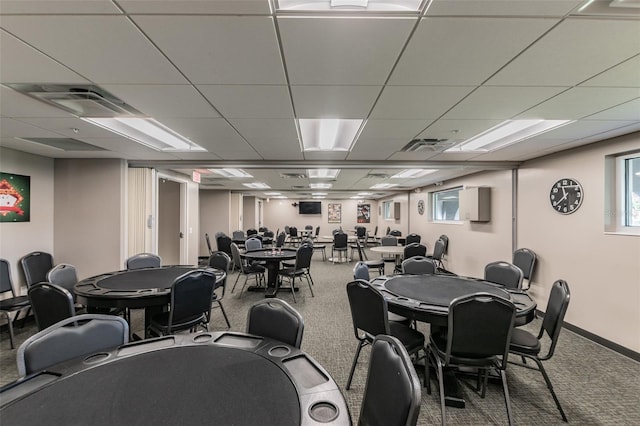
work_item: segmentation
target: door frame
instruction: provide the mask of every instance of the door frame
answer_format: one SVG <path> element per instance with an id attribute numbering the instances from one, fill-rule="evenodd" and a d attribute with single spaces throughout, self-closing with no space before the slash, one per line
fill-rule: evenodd
<path id="1" fill-rule="evenodd" d="M 155 186 L 154 191 L 154 207 L 156 220 L 154 222 L 153 238 L 154 252 L 158 254 L 158 230 L 159 208 L 159 187 L 158 183 L 160 179 L 163 179 L 178 183 L 180 186 L 180 220 L 180 231 L 184 237 L 179 239 L 180 263 L 184 265 L 188 264 L 188 252 L 190 233 L 187 231 L 188 225 L 187 221 L 188 215 L 187 211 L 189 198 L 187 187 L 188 179 L 185 179 L 159 171 L 154 182 Z"/>

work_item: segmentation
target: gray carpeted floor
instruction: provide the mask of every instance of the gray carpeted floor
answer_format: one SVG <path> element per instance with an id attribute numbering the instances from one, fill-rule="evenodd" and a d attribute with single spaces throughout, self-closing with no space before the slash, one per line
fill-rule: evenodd
<path id="1" fill-rule="evenodd" d="M 545 364 L 570 423 L 589 425 L 640 425 L 640 364 L 583 338 L 567 330 L 562 330 L 555 356 Z M 306 284 L 301 287 L 295 305 L 290 293 L 282 292 L 279 296 L 293 305 L 303 315 L 305 326 L 302 348 L 324 366 L 343 389 L 346 382 L 356 346 L 345 288 L 346 283 L 352 279 L 353 262 L 348 264 L 334 264 L 322 261 L 321 255 L 316 253 L 312 265 L 315 297 L 312 297 Z M 564 424 L 540 373 L 511 365 L 507 371 L 515 423 L 533 425 Z M 465 409 L 447 408 L 447 423 L 452 424 L 505 424 L 507 420 L 501 387 L 498 383 L 490 383 L 486 398 L 482 399 L 469 387 L 463 387 L 467 405 Z M 242 276 L 235 292 L 230 292 L 237 275 L 233 274 L 229 278 L 223 303 L 231 322 L 233 330 L 243 331 L 245 327 L 247 307 L 262 297 L 260 293 L 245 293 L 239 298 Z M 351 390 L 344 392 L 355 424 L 357 420 L 366 377 L 369 349 L 365 348 L 362 354 L 356 370 Z M 439 424 L 441 420 L 437 382 L 433 382 L 431 396 L 423 389 L 418 425 Z M 7 333 L 3 330 L 0 351 L 0 382 L 4 384 L 16 379 L 15 350 L 10 350 Z M 30 321 L 25 328 L 16 328 L 16 338 L 18 345 L 35 332 L 35 325 Z M 214 309 L 211 330 L 225 330 L 226 326 L 219 309 Z M 134 312 L 134 328 L 141 334 L 142 312 Z M 527 327 L 537 332 L 540 323 L 537 319 Z M 427 334 L 429 329 L 427 324 L 419 324 L 419 329 Z M 391 272 L 391 265 L 387 264 L 387 272 Z"/>

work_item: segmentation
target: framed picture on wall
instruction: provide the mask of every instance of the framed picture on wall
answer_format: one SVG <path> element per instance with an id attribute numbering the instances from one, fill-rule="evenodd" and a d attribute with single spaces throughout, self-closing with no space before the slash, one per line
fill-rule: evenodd
<path id="1" fill-rule="evenodd" d="M 358 204 L 357 207 L 357 223 L 370 223 L 371 213 L 371 205 L 369 204 Z"/>
<path id="2" fill-rule="evenodd" d="M 337 203 L 334 204 L 330 203 L 329 205 L 328 203 L 328 223 L 341 223 L 341 204 Z"/>
<path id="3" fill-rule="evenodd" d="M 19 175 L 0 172 L 0 222 L 30 222 L 30 176 Z"/>

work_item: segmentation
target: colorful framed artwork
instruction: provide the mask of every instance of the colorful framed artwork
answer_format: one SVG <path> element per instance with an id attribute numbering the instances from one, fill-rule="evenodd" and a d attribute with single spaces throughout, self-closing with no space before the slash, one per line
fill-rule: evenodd
<path id="1" fill-rule="evenodd" d="M 337 204 L 330 204 L 332 203 L 328 204 L 328 223 L 341 223 L 341 204 L 335 203 Z"/>
<path id="2" fill-rule="evenodd" d="M 357 223 L 370 223 L 371 213 L 371 205 L 369 204 L 358 204 L 357 207 Z"/>
<path id="3" fill-rule="evenodd" d="M 30 176 L 19 175 L 0 172 L 0 222 L 30 222 Z"/>

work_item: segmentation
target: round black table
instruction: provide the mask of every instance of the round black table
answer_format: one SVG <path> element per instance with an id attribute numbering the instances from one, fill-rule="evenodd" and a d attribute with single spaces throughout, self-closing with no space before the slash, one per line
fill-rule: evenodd
<path id="1" fill-rule="evenodd" d="M 261 249 L 249 251 L 241 254 L 243 258 L 254 261 L 265 262 L 267 270 L 267 288 L 265 292 L 265 297 L 276 297 L 277 291 L 278 289 L 276 285 L 280 262 L 284 260 L 288 260 L 295 259 L 297 250 L 295 249 L 280 248 L 276 249 L 266 249 Z M 249 290 L 255 290 L 257 287 L 250 287 Z"/>
<path id="2" fill-rule="evenodd" d="M 79 303 L 91 308 L 145 308 L 145 329 L 149 325 L 150 317 L 154 314 L 162 311 L 162 308 L 170 303 L 171 286 L 176 278 L 186 273 L 200 268 L 184 265 L 176 265 L 160 267 L 118 271 L 87 278 L 78 282 L 73 288 Z M 227 274 L 223 271 L 211 268 L 203 268 L 215 272 L 218 281 L 222 280 Z"/>
<path id="3" fill-rule="evenodd" d="M 351 420 L 346 403 L 337 385 L 323 367 L 302 351 L 277 341 L 240 333 L 220 332 L 168 336 L 125 345 L 110 351 L 63 363 L 1 389 L 0 416 L 4 425 L 105 425 L 138 424 L 189 425 L 193 424 L 242 425 L 266 424 L 291 425 L 324 423 L 334 425 L 351 425 Z"/>

